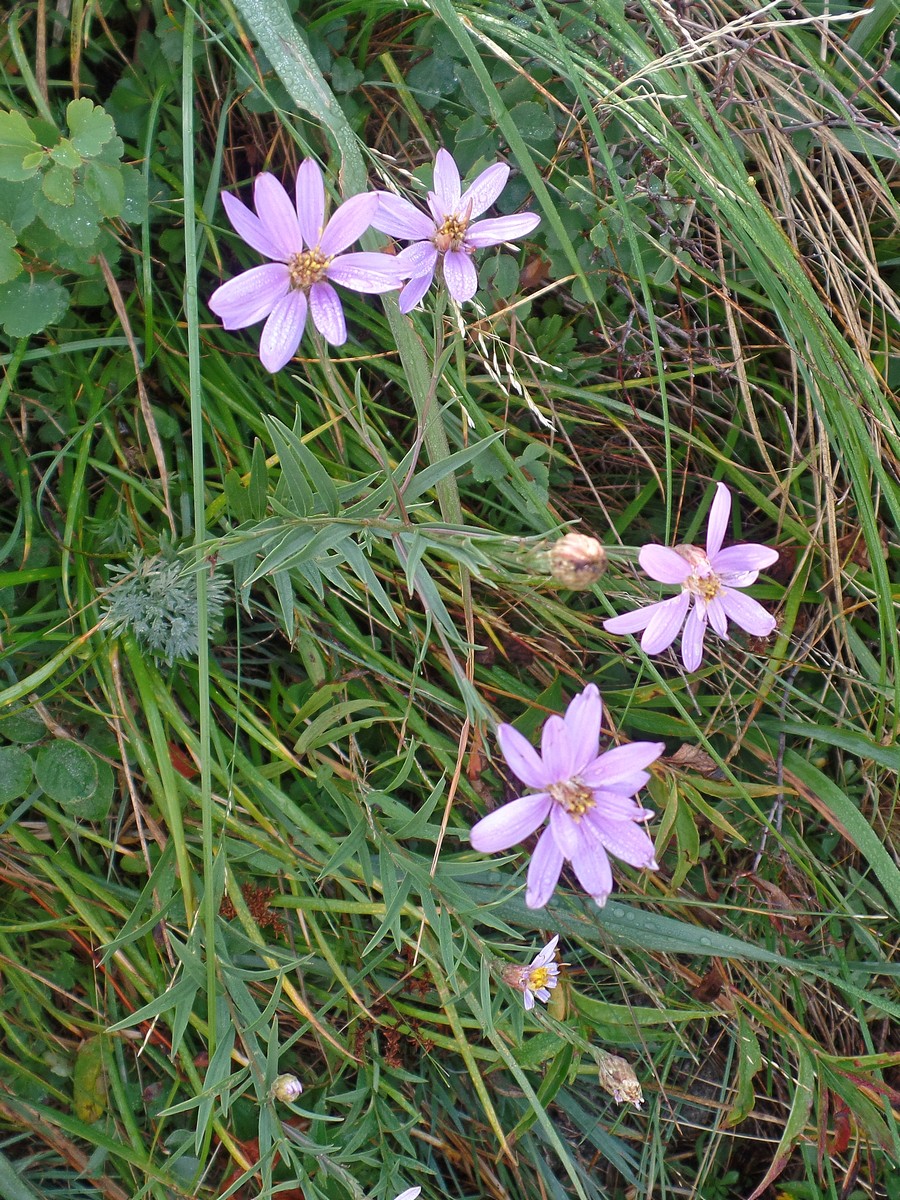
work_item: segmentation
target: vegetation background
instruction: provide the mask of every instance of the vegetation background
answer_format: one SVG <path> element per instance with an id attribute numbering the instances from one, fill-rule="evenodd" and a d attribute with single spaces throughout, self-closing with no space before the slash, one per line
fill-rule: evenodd
<path id="1" fill-rule="evenodd" d="M 0 37 L 0 413 L 2 671 L 0 742 L 0 1193 L 5 1197 L 390 1197 L 417 1183 L 426 1197 L 900 1198 L 898 927 L 898 407 L 898 68 L 893 58 L 897 0 L 755 6 L 739 0 L 427 0 L 240 0 L 197 4 L 35 0 L 8 11 Z M 336 352 L 309 338 L 277 378 L 259 366 L 256 331 L 223 333 L 204 303 L 218 283 L 257 261 L 228 226 L 219 198 L 267 168 L 291 187 L 298 161 L 316 156 L 338 196 L 389 183 L 420 196 L 440 145 L 470 174 L 500 158 L 515 168 L 500 211 L 535 208 L 543 222 L 526 244 L 483 253 L 476 303 L 401 317 L 393 302 L 346 297 L 350 341 Z M 659 873 L 617 867 L 617 895 L 599 911 L 567 876 L 545 911 L 523 906 L 524 848 L 489 861 L 468 847 L 467 829 L 517 788 L 496 751 L 493 722 L 512 719 L 529 736 L 589 680 L 602 689 L 610 735 L 665 740 L 667 752 L 650 785 Z M 631 567 L 637 545 L 696 539 L 718 479 L 736 495 L 734 537 L 777 545 L 781 560 L 754 592 L 780 619 L 770 641 L 713 641 L 697 675 L 602 632 L 603 616 L 656 595 Z M 546 547 L 570 522 L 606 543 L 612 566 L 591 592 L 568 592 L 546 576 Z M 498 964 L 527 961 L 557 931 L 566 967 L 550 1006 L 527 1016 Z M 627 1061 L 643 1085 L 644 1109 L 617 1104 L 607 1089 L 610 1052 Z M 293 1105 L 272 1092 L 284 1072 L 305 1087 Z"/>

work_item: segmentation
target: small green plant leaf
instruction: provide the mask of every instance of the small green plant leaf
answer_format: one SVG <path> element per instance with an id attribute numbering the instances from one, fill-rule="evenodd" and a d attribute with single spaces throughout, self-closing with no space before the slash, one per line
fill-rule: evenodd
<path id="1" fill-rule="evenodd" d="M 21 260 L 15 252 L 15 248 L 17 240 L 15 231 L 8 225 L 0 219 L 0 284 L 9 282 L 22 272 Z"/>
<path id="2" fill-rule="evenodd" d="M 50 150 L 50 157 L 54 163 L 71 171 L 75 171 L 82 166 L 83 157 L 68 138 L 62 138 L 59 143 Z"/>
<path id="3" fill-rule="evenodd" d="M 0 803 L 6 803 L 18 799 L 27 793 L 31 783 L 33 773 L 32 760 L 27 752 L 16 746 L 0 747 Z"/>
<path id="4" fill-rule="evenodd" d="M 8 335 L 15 337 L 26 337 L 39 332 L 60 320 L 68 308 L 69 294 L 59 282 L 48 276 L 29 275 L 27 279 L 16 279 L 0 286 L 0 322 Z"/>
<path id="5" fill-rule="evenodd" d="M 37 175 L 30 179 L 18 182 L 12 182 L 0 177 L 0 219 L 6 223 L 18 234 L 34 221 L 36 213 L 35 208 L 35 198 L 40 189 L 40 180 Z"/>
<path id="6" fill-rule="evenodd" d="M 115 126 L 111 117 L 100 107 L 87 98 L 70 101 L 66 111 L 66 116 L 72 144 L 83 157 L 95 157 L 115 135 Z"/>
<path id="7" fill-rule="evenodd" d="M 556 131 L 555 120 L 538 103 L 528 101 L 517 105 L 510 112 L 510 118 L 515 124 L 518 131 L 526 142 L 533 143 L 553 138 Z"/>
<path id="8" fill-rule="evenodd" d="M 16 182 L 27 180 L 36 172 L 43 158 L 43 153 L 28 123 L 20 112 L 0 112 L 0 177 Z"/>
<path id="9" fill-rule="evenodd" d="M 99 222 L 102 215 L 96 204 L 87 193 L 84 187 L 76 187 L 72 203 L 66 207 L 52 202 L 43 194 L 38 194 L 36 206 L 38 214 L 46 226 L 68 245 L 84 248 L 94 246 L 99 236 Z"/>
<path id="10" fill-rule="evenodd" d="M 344 56 L 336 59 L 332 67 L 331 80 L 333 90 L 338 93 L 349 93 L 360 84 L 364 77 L 363 73 L 355 67 L 352 61 Z"/>
<path id="11" fill-rule="evenodd" d="M 98 771 L 96 758 L 77 743 L 62 739 L 57 739 L 42 749 L 35 764 L 35 774 L 39 784 L 48 796 L 74 815 L 82 815 L 77 810 L 93 797 L 98 787 Z"/>
<path id="12" fill-rule="evenodd" d="M 75 184 L 72 170 L 55 162 L 43 176 L 42 181 L 42 193 L 52 203 L 60 206 L 69 207 L 75 202 Z"/>
<path id="13" fill-rule="evenodd" d="M 82 1043 L 76 1055 L 73 1076 L 73 1106 L 76 1117 L 89 1125 L 98 1120 L 105 1113 L 107 1105 L 107 1091 L 103 1052 L 103 1037 L 95 1036 L 87 1039 Z"/>
<path id="14" fill-rule="evenodd" d="M 121 168 L 96 161 L 86 163 L 85 174 L 85 189 L 105 217 L 117 217 L 121 214 L 125 205 L 125 183 Z"/>
<path id="15" fill-rule="evenodd" d="M 46 735 L 46 727 L 43 721 L 30 708 L 3 718 L 0 722 L 0 736 L 8 741 L 30 745 L 39 741 Z"/>

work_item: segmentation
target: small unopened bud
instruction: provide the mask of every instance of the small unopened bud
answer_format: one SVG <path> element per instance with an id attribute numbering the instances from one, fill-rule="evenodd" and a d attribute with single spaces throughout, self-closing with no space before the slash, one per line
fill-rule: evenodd
<path id="1" fill-rule="evenodd" d="M 602 1052 L 599 1068 L 599 1083 L 613 1098 L 618 1103 L 632 1103 L 637 1109 L 643 1105 L 643 1098 L 641 1086 L 631 1065 L 621 1057 Z"/>
<path id="2" fill-rule="evenodd" d="M 570 532 L 558 540 L 550 549 L 550 564 L 552 576 L 557 582 L 570 589 L 585 589 L 597 582 L 606 569 L 607 557 L 603 546 L 597 539 L 580 533 Z"/>
<path id="3" fill-rule="evenodd" d="M 303 1090 L 302 1084 L 298 1078 L 291 1074 L 283 1074 L 276 1077 L 271 1089 L 272 1098 L 285 1103 L 291 1103 L 299 1097 Z"/>

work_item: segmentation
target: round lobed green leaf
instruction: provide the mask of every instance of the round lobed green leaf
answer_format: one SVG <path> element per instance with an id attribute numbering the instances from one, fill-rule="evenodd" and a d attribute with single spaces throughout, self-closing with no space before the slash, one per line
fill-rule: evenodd
<path id="1" fill-rule="evenodd" d="M 19 798 L 27 793 L 31 784 L 33 769 L 31 757 L 27 752 L 16 746 L 0 747 L 0 803 L 4 804 Z"/>
<path id="2" fill-rule="evenodd" d="M 83 815 L 75 810 L 93 797 L 98 788 L 99 776 L 96 758 L 77 743 L 62 739 L 58 739 L 41 749 L 35 765 L 35 773 L 38 783 L 48 796 L 74 815 Z"/>

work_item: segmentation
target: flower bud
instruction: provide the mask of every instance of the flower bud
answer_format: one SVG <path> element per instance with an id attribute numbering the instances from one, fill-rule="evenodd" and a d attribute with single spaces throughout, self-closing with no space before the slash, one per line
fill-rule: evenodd
<path id="1" fill-rule="evenodd" d="M 286 1103 L 291 1103 L 299 1097 L 303 1090 L 302 1084 L 298 1078 L 291 1074 L 280 1074 L 275 1080 L 271 1089 L 271 1094 L 274 1099 Z"/>
<path id="2" fill-rule="evenodd" d="M 557 582 L 570 589 L 587 589 L 599 580 L 606 568 L 607 556 L 603 546 L 596 538 L 573 532 L 569 532 L 557 541 L 550 549 L 550 564 L 552 576 Z"/>

